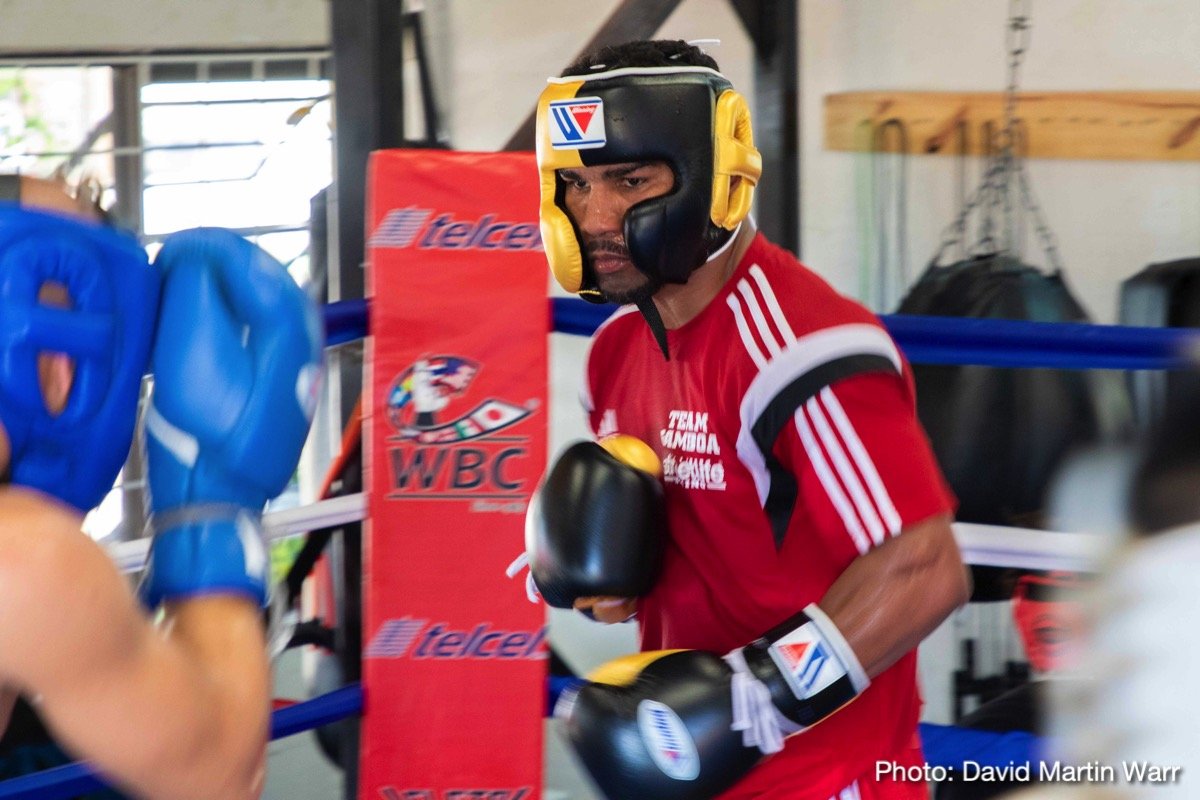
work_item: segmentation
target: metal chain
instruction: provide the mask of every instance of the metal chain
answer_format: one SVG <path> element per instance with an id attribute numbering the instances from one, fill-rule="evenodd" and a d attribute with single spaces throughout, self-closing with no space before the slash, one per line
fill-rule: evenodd
<path id="1" fill-rule="evenodd" d="M 1010 0 L 1006 42 L 1009 59 L 1009 80 L 1005 98 L 1004 127 L 1001 133 L 1001 152 L 1003 156 L 1011 158 L 1015 149 L 1017 120 L 1016 109 L 1018 101 L 1019 79 L 1019 72 L 1023 58 L 1030 44 L 1031 34 L 1030 0 Z"/>
<path id="2" fill-rule="evenodd" d="M 980 184 L 970 196 L 951 224 L 943 232 L 941 243 L 932 261 L 936 264 L 947 249 L 965 240 L 968 220 L 972 212 L 991 199 L 995 177 L 1001 166 L 999 159 L 991 158 Z M 990 233 L 986 231 L 986 223 L 978 243 L 968 248 L 968 255 L 977 250 L 984 241 L 991 241 Z M 988 215 L 984 215 L 985 221 Z"/>
<path id="3" fill-rule="evenodd" d="M 1010 0 L 1006 31 L 1006 48 L 1009 58 L 1008 83 L 1005 95 L 1003 126 L 996 138 L 997 152 L 990 158 L 979 185 L 944 232 L 932 263 L 937 264 L 948 248 L 966 239 L 968 219 L 973 212 L 980 210 L 981 216 L 978 236 L 974 244 L 967 248 L 968 255 L 983 255 L 997 252 L 1020 257 L 1015 208 L 1019 205 L 1031 216 L 1039 238 L 1053 269 L 1061 269 L 1056 240 L 1034 196 L 1026 170 L 1024 155 L 1018 152 L 1019 123 L 1017 113 L 1020 68 L 1031 41 L 1031 0 Z M 1003 215 L 1003 226 L 997 243 L 997 212 Z M 1019 193 L 1019 201 L 1014 200 L 1014 193 Z"/>
<path id="4" fill-rule="evenodd" d="M 1055 236 L 1048 224 L 1036 200 L 1026 171 L 1022 166 L 1018 172 L 1018 182 L 1024 204 L 1029 211 L 1033 219 L 1035 228 L 1052 268 L 1056 271 L 1061 271 L 1062 265 L 1059 255 Z"/>
<path id="5" fill-rule="evenodd" d="M 1017 255 L 1016 250 L 1013 194 L 1015 173 L 1021 168 L 1015 157 L 1019 76 L 1019 70 L 1030 41 L 1030 0 L 1010 0 L 1008 22 L 1006 30 L 1006 44 L 1009 57 L 1009 80 L 1005 96 L 1004 124 L 999 137 L 999 158 L 1002 165 L 1000 180 L 997 186 L 997 199 L 1002 207 L 1003 223 L 1000 251 Z"/>
<path id="6" fill-rule="evenodd" d="M 1010 15 L 1008 44 L 1010 52 L 1010 81 L 1006 113 L 1006 145 L 1009 150 L 1008 155 L 1023 206 L 1032 218 L 1037 233 L 1052 268 L 1057 271 L 1062 268 L 1055 237 L 1034 195 L 1027 171 L 1025 154 L 1016 153 L 1019 123 L 1016 117 L 1018 70 L 1031 41 L 1031 0 L 1010 0 Z M 1013 251 L 1019 245 L 1012 228 L 1015 223 L 1010 219 L 1008 250 Z M 1011 186 L 1006 182 L 1006 190 Z"/>

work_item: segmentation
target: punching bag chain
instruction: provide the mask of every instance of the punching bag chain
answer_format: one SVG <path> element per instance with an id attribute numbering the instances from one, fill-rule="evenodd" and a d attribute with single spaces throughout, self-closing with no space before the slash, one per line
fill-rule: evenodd
<path id="1" fill-rule="evenodd" d="M 1020 147 L 1022 126 L 1017 115 L 1020 70 L 1031 41 L 1031 0 L 1010 0 L 1005 35 L 1008 63 L 1008 82 L 1005 96 L 1003 125 L 996 136 L 994 153 L 986 167 L 980 184 L 946 230 L 932 263 L 937 264 L 947 249 L 967 239 L 967 223 L 976 208 L 980 212 L 978 235 L 968 252 L 972 257 L 1000 253 L 1020 259 L 1020 238 L 1017 234 L 1017 208 L 1031 217 L 1052 269 L 1061 269 L 1056 241 L 1033 194 Z"/>
<path id="2" fill-rule="evenodd" d="M 1002 204 L 1004 224 L 1000 250 L 1019 257 L 1013 197 L 1017 175 L 1023 166 L 1017 162 L 1016 145 L 1018 120 L 1016 112 L 1019 87 L 1019 72 L 1023 57 L 1029 45 L 1031 32 L 1030 0 L 1010 0 L 1006 36 L 1006 44 L 1009 57 L 1009 78 L 1005 99 L 1004 124 L 999 135 L 998 171 L 995 200 Z"/>

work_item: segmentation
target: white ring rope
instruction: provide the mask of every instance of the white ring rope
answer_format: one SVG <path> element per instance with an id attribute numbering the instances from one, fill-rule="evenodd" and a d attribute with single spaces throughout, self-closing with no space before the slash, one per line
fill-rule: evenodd
<path id="1" fill-rule="evenodd" d="M 263 521 L 267 541 L 271 542 L 297 536 L 313 530 L 364 520 L 366 513 L 366 501 L 363 492 L 321 501 L 314 504 L 264 514 Z M 117 543 L 106 548 L 110 556 L 122 573 L 138 572 L 144 568 L 150 544 L 150 536 L 132 541 Z"/>
<path id="2" fill-rule="evenodd" d="M 954 532 L 965 562 L 969 564 L 1040 570 L 1061 570 L 1075 572 L 1084 572 L 1096 569 L 1108 547 L 1107 538 L 1093 533 L 1072 533 L 1018 528 L 959 522 L 954 524 Z"/>
<path id="3" fill-rule="evenodd" d="M 1102 552 L 1102 537 L 1086 533 L 1067 533 L 967 523 L 954 523 L 954 532 L 966 563 L 970 564 L 1044 570 L 1087 571 L 1095 568 Z M 309 505 L 266 514 L 263 520 L 268 542 L 289 538 L 314 530 L 363 520 L 366 515 L 365 494 L 359 493 L 322 501 Z M 149 537 L 112 545 L 107 548 L 110 556 L 124 574 L 139 571 L 144 567 L 150 543 Z"/>

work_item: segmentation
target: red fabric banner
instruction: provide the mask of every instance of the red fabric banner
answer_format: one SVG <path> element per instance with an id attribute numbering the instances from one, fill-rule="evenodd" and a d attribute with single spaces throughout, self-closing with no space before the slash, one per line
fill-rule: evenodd
<path id="1" fill-rule="evenodd" d="M 546 465 L 549 308 L 547 270 L 538 230 L 536 169 L 532 154 L 477 154 L 421 150 L 375 152 L 370 163 L 367 237 L 371 323 L 365 415 L 369 517 L 365 530 L 364 665 L 365 702 L 359 798 L 374 800 L 530 800 L 540 796 L 547 649 L 544 609 L 526 602 L 522 587 L 505 576 L 505 568 L 523 549 L 524 509 Z"/>

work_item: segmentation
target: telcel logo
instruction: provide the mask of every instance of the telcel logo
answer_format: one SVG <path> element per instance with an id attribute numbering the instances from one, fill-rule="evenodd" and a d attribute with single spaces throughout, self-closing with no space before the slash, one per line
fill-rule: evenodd
<path id="1" fill-rule="evenodd" d="M 543 647 L 546 635 L 546 626 L 534 631 L 514 631 L 494 629 L 489 622 L 480 623 L 469 631 L 451 629 L 445 621 L 429 625 L 428 620 L 405 617 L 386 620 L 378 629 L 365 651 L 366 658 L 464 659 L 532 660 L 545 659 L 547 655 Z"/>
<path id="2" fill-rule="evenodd" d="M 499 800 L 523 800 L 531 795 L 532 787 L 527 786 L 509 789 L 465 789 L 455 788 L 439 791 L 432 789 L 407 789 L 401 790 L 388 786 L 380 789 L 379 793 L 382 800 L 440 800 Z"/>
<path id="3" fill-rule="evenodd" d="M 522 223 L 507 221 L 496 221 L 496 215 L 490 213 L 473 220 L 459 220 L 451 213 L 440 213 L 435 216 L 434 209 L 411 207 L 391 210 L 387 213 L 370 238 L 370 245 L 379 248 L 405 248 L 415 245 L 420 249 L 477 250 L 503 250 L 514 251 L 543 249 L 537 223 Z"/>

